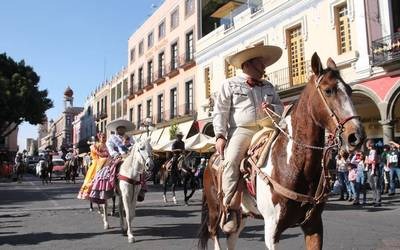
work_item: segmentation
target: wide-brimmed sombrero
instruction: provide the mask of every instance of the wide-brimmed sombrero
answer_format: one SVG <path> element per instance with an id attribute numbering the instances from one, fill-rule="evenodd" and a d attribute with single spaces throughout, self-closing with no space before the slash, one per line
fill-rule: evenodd
<path id="1" fill-rule="evenodd" d="M 115 130 L 119 127 L 125 127 L 127 131 L 129 131 L 133 129 L 133 123 L 127 120 L 123 119 L 118 119 L 113 121 L 108 124 L 107 125 L 106 127 L 108 131 L 117 131 Z"/>
<path id="2" fill-rule="evenodd" d="M 281 57 L 282 53 L 282 49 L 276 46 L 266 45 L 259 45 L 249 48 L 245 49 L 233 55 L 228 57 L 227 60 L 230 64 L 238 68 L 241 68 L 243 63 L 251 59 L 255 58 L 260 57 L 264 58 L 264 62 L 266 66 L 266 67 L 271 65 L 277 61 Z"/>

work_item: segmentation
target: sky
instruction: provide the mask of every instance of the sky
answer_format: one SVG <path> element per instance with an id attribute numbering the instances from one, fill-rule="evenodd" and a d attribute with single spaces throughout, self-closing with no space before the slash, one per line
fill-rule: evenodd
<path id="1" fill-rule="evenodd" d="M 55 120 L 60 116 L 64 106 L 63 99 L 63 92 L 69 86 L 74 90 L 74 106 L 83 106 L 86 98 L 106 78 L 110 78 L 128 64 L 128 39 L 134 33 L 162 2 L 161 0 L 38 0 L 0 0 L 0 53 L 6 53 L 16 61 L 25 60 L 26 64 L 32 66 L 40 77 L 39 90 L 47 89 L 55 107 L 47 111 L 47 118 Z M 25 122 L 19 129 L 18 142 L 20 151 L 26 148 L 26 138 L 38 138 L 38 128 Z"/>

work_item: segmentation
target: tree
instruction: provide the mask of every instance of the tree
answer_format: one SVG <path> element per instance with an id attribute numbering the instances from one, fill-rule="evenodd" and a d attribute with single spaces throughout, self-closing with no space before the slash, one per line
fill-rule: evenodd
<path id="1" fill-rule="evenodd" d="M 0 137 L 5 137 L 12 133 L 22 122 L 28 122 L 33 125 L 41 124 L 45 119 L 45 111 L 53 107 L 53 103 L 51 99 L 47 98 L 48 94 L 47 90 L 39 90 L 38 85 L 40 78 L 36 73 L 31 66 L 26 66 L 24 60 L 16 62 L 4 53 L 0 55 L 0 133 Z"/>
<path id="2" fill-rule="evenodd" d="M 170 139 L 171 140 L 175 138 L 178 131 L 178 127 L 176 123 L 174 122 L 170 127 L 169 129 Z"/>

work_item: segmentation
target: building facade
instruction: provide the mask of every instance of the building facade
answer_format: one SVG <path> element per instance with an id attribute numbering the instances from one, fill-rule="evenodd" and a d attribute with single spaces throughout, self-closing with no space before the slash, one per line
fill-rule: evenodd
<path id="1" fill-rule="evenodd" d="M 189 135 L 191 130 L 195 131 L 196 127 L 194 123 L 197 114 L 196 105 L 198 96 L 194 94 L 197 90 L 196 77 L 196 60 L 194 56 L 196 42 L 198 35 L 198 1 L 192 0 L 181 1 L 177 0 L 166 0 L 143 24 L 128 40 L 128 81 L 129 87 L 127 109 L 127 117 L 135 126 L 134 134 L 139 137 L 146 133 L 151 135 L 153 144 L 169 142 L 170 138 L 168 127 L 173 124 L 177 124 L 179 130 L 184 133 L 185 138 Z"/>
<path id="2" fill-rule="evenodd" d="M 19 148 L 17 142 L 19 128 L 18 130 L 18 126 L 11 134 L 5 137 L 0 137 L 0 162 L 7 161 L 13 161 L 17 152 L 18 152 Z"/>
<path id="3" fill-rule="evenodd" d="M 200 37 L 196 46 L 197 76 L 199 97 L 203 97 L 198 103 L 200 129 L 207 134 L 212 134 L 211 114 L 213 107 L 213 100 L 223 80 L 239 73 L 241 69 L 236 69 L 227 63 L 226 58 L 244 48 L 261 44 L 278 46 L 282 48 L 283 54 L 279 61 L 266 69 L 265 76 L 276 88 L 284 103 L 295 101 L 312 73 L 310 63 L 312 53 L 317 52 L 324 64 L 329 57 L 333 58 L 341 72 L 343 79 L 352 86 L 355 106 L 363 121 L 368 137 L 382 139 L 386 142 L 400 135 L 400 126 L 396 125 L 399 107 L 398 97 L 399 73 L 397 68 L 392 66 L 399 60 L 393 58 L 393 55 L 387 56 L 390 65 L 385 68 L 369 59 L 374 58 L 372 45 L 373 41 L 384 34 L 390 36 L 392 41 L 395 33 L 391 32 L 398 23 L 399 9 L 396 1 L 369 0 L 365 1 L 347 0 L 307 0 L 301 1 L 279 0 L 227 1 L 202 0 L 200 17 L 202 25 Z M 389 76 L 388 83 L 378 79 Z M 386 17 L 379 20 L 370 18 L 374 16 Z"/>

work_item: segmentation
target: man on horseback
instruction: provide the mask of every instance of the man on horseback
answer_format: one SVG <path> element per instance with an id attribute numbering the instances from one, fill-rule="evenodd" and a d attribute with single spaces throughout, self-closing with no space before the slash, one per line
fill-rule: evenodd
<path id="1" fill-rule="evenodd" d="M 128 149 L 125 136 L 126 131 L 132 129 L 133 127 L 132 123 L 127 120 L 118 120 L 112 123 L 116 124 L 115 125 L 111 126 L 113 124 L 109 124 L 110 129 L 113 128 L 115 129 L 111 129 L 117 133 L 111 135 L 107 141 L 106 145 L 109 152 L 110 156 L 114 158 L 121 155 L 125 155 L 128 151 Z M 133 141 L 128 142 L 132 145 L 133 145 Z"/>
<path id="2" fill-rule="evenodd" d="M 165 203 L 167 202 L 166 193 L 168 182 L 170 182 L 172 186 L 173 198 L 174 205 L 175 204 L 177 204 L 175 193 L 175 187 L 179 177 L 178 168 L 178 159 L 181 154 L 185 149 L 185 144 L 182 140 L 184 134 L 180 131 L 178 131 L 176 135 L 176 139 L 172 145 L 172 153 L 173 153 L 171 166 L 170 173 L 165 181 L 164 186 L 164 192 L 163 199 Z"/>
<path id="3" fill-rule="evenodd" d="M 280 58 L 282 51 L 279 47 L 273 46 L 256 46 L 236 53 L 227 59 L 230 64 L 238 68 L 242 68 L 243 73 L 237 76 L 230 78 L 223 82 L 217 98 L 213 115 L 213 122 L 214 130 L 217 140 L 215 146 L 223 161 L 222 183 L 223 199 L 222 201 L 226 212 L 225 224 L 223 226 L 224 232 L 234 232 L 237 228 L 237 217 L 240 206 L 240 201 L 236 201 L 236 197 L 240 198 L 240 196 L 234 195 L 236 191 L 240 173 L 239 169 L 241 160 L 245 157 L 253 135 L 261 128 L 256 121 L 265 116 L 263 109 L 268 108 L 280 115 L 283 111 L 283 106 L 278 95 L 270 82 L 262 79 L 266 67 L 274 63 Z"/>

